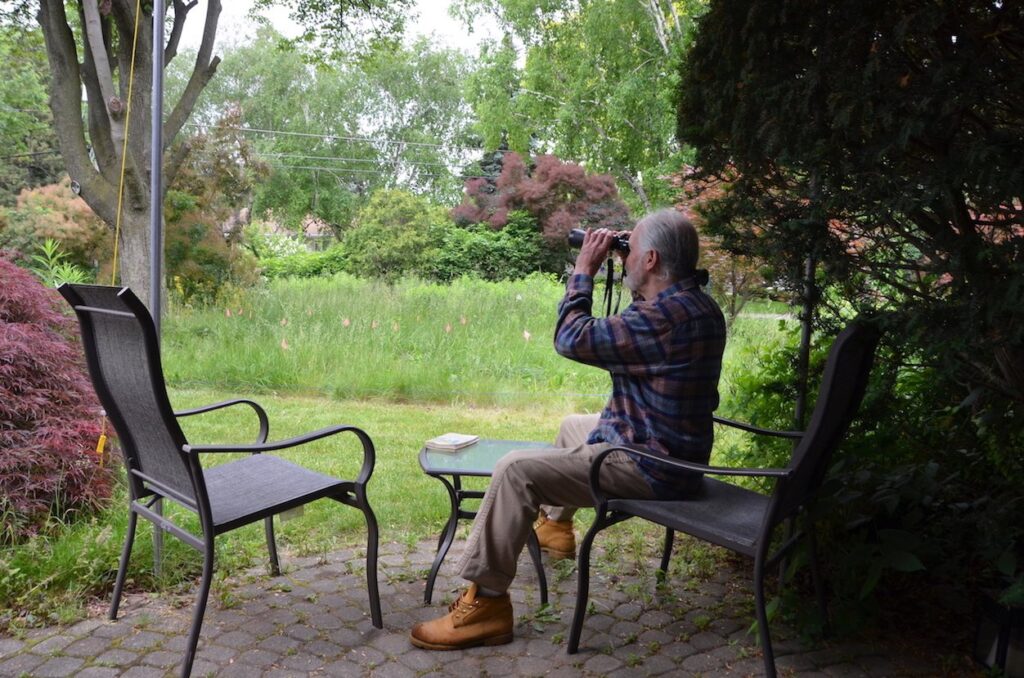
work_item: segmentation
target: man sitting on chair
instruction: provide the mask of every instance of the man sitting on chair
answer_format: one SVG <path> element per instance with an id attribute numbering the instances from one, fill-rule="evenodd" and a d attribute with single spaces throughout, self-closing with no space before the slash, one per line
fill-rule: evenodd
<path id="1" fill-rule="evenodd" d="M 616 233 L 602 228 L 587 232 L 558 311 L 554 346 L 560 355 L 610 372 L 613 393 L 600 416 L 569 416 L 563 423 L 554 448 L 513 451 L 499 461 L 478 512 L 459 567 L 461 576 L 471 584 L 444 616 L 412 627 L 411 643 L 425 649 L 450 650 L 512 642 L 514 615 L 507 590 L 515 576 L 517 561 L 540 509 L 544 508 L 536 531 L 541 545 L 553 557 L 572 557 L 576 549 L 571 517 L 576 508 L 594 506 L 589 484 L 591 460 L 609 447 L 627 444 L 658 454 L 707 464 L 713 442 L 712 415 L 718 404 L 718 384 L 725 341 L 725 320 L 716 302 L 700 288 L 696 267 L 699 249 L 696 228 L 678 212 L 667 208 L 644 217 L 629 234 L 629 254 L 624 258 L 625 284 L 633 294 L 633 302 L 620 314 L 603 319 L 592 316 L 594 277 L 607 257 Z M 614 496 L 638 498 L 682 498 L 700 481 L 695 475 L 675 472 L 621 451 L 612 453 L 601 468 L 601 487 Z"/>

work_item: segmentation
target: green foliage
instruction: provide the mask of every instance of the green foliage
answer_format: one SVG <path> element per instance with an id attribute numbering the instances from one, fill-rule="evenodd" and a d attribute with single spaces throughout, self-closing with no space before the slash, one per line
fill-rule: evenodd
<path id="1" fill-rule="evenodd" d="M 108 261 L 112 255 L 113 241 L 112 233 L 83 200 L 72 192 L 66 175 L 60 182 L 21 191 L 14 207 L 3 211 L 3 218 L 0 222 L 0 246 L 16 250 L 26 255 L 33 253 L 47 240 L 51 239 L 57 242 L 69 263 L 84 270 L 94 271 Z"/>
<path id="2" fill-rule="evenodd" d="M 47 239 L 39 248 L 38 253 L 33 255 L 31 269 L 42 281 L 47 287 L 56 287 L 65 282 L 74 283 L 89 282 L 90 277 L 87 272 L 67 261 L 67 256 L 60 249 L 60 245 L 52 239 Z"/>
<path id="3" fill-rule="evenodd" d="M 271 280 L 281 278 L 305 278 L 321 276 L 329 276 L 347 270 L 347 261 L 345 248 L 339 244 L 318 252 L 303 250 L 279 256 L 270 256 L 261 259 L 259 263 L 261 274 Z"/>
<path id="4" fill-rule="evenodd" d="M 256 280 L 255 262 L 244 250 L 226 241 L 218 225 L 209 223 L 203 216 L 199 201 L 194 196 L 174 190 L 168 192 L 165 208 L 166 231 L 165 252 L 166 275 L 171 289 L 184 304 L 201 304 L 214 301 L 223 288 L 230 283 L 241 285 L 250 284 Z"/>
<path id="5" fill-rule="evenodd" d="M 0 146 L 3 157 L 0 161 L 0 206 L 12 206 L 21 190 L 58 182 L 62 166 L 47 100 L 48 70 L 41 32 L 5 22 L 0 28 L 0 62 L 5 64 L 4 78 L 0 80 Z"/>
<path id="6" fill-rule="evenodd" d="M 485 145 L 493 148 L 507 140 L 508 147 L 525 155 L 547 153 L 585 163 L 592 172 L 613 174 L 628 190 L 633 203 L 647 208 L 667 190 L 661 169 L 670 159 L 677 166 L 679 149 L 673 138 L 674 114 L 672 94 L 677 75 L 671 65 L 690 38 L 693 17 L 703 11 L 703 2 L 681 2 L 618 0 L 603 2 L 559 0 L 462 0 L 461 10 L 468 22 L 481 11 L 494 14 L 509 36 L 499 45 L 487 45 L 481 52 L 481 68 L 468 80 L 467 95 L 474 108 Z M 519 55 L 516 45 L 521 43 L 524 54 Z"/>
<path id="7" fill-rule="evenodd" d="M 354 227 L 347 233 L 343 242 L 349 272 L 362 277 L 373 277 L 393 282 L 405 274 L 421 270 L 436 256 L 437 244 L 432 236 L 433 226 L 444 221 L 444 212 L 424 199 L 401 190 L 385 190 L 376 192 L 357 216 Z"/>
<path id="8" fill-rule="evenodd" d="M 1024 181 L 1024 72 L 1018 65 L 1024 22 L 1024 8 L 1014 3 L 922 4 L 907 0 L 848 1 L 816 4 L 747 0 L 712 3 L 680 73 L 678 138 L 695 147 L 698 179 L 724 182 L 722 194 L 702 207 L 707 226 L 734 253 L 759 256 L 771 266 L 767 276 L 797 290 L 808 255 L 820 262 L 817 278 L 818 326 L 828 335 L 858 310 L 873 307 L 894 311 L 873 378 L 878 383 L 861 416 L 872 424 L 849 440 L 842 510 L 856 514 L 862 530 L 852 537 L 837 524 L 825 549 L 861 574 L 844 578 L 858 587 L 847 600 L 882 586 L 906 586 L 916 578 L 898 570 L 913 562 L 886 549 L 902 540 L 925 567 L 929 585 L 1007 583 L 995 564 L 1007 549 L 1022 560 L 1024 541 L 1009 517 L 1022 500 L 1024 417 L 1024 280 L 1022 188 Z M 918 536 L 885 540 L 885 529 Z"/>
<path id="9" fill-rule="evenodd" d="M 441 231 L 440 247 L 436 255 L 425 264 L 423 274 L 430 278 L 441 281 L 450 281 L 465 275 L 475 275 L 485 280 L 519 279 L 535 271 L 561 273 L 566 261 L 562 250 L 551 247 L 538 231 L 535 219 L 523 212 L 513 211 L 508 216 L 508 222 L 502 230 L 494 230 L 481 223 L 464 228 L 454 225 L 446 225 Z"/>

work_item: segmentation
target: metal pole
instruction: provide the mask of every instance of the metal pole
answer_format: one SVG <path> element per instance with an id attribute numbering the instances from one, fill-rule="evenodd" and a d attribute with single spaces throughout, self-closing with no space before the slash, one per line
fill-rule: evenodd
<path id="1" fill-rule="evenodd" d="M 163 139 L 162 129 L 163 109 L 164 37 L 163 21 L 165 12 L 163 0 L 154 0 L 152 14 L 152 108 L 150 192 L 151 209 L 150 220 L 151 242 L 150 265 L 150 309 L 159 340 L 161 323 L 162 260 L 163 242 L 162 217 L 162 173 Z M 155 527 L 153 537 L 154 573 L 159 576 L 162 569 L 163 531 Z M 156 512 L 162 515 L 162 501 L 157 501 L 153 507 Z"/>

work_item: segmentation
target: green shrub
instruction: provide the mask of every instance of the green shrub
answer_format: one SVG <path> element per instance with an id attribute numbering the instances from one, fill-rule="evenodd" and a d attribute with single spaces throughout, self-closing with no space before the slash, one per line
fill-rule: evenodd
<path id="1" fill-rule="evenodd" d="M 325 250 L 317 252 L 307 251 L 302 251 L 280 256 L 271 256 L 261 259 L 259 263 L 262 275 L 269 279 L 290 278 L 307 278 L 321 276 L 328 276 L 345 271 L 347 259 L 343 245 L 337 244 Z"/>
<path id="2" fill-rule="evenodd" d="M 357 215 L 353 228 L 345 234 L 343 243 L 349 272 L 361 277 L 376 277 L 392 283 L 406 274 L 421 270 L 438 255 L 434 225 L 445 222 L 444 212 L 425 199 L 401 190 L 383 190 L 375 193 Z"/>
<path id="3" fill-rule="evenodd" d="M 216 224 L 211 223 L 198 208 L 199 202 L 194 196 L 180 191 L 170 190 L 166 202 L 166 239 L 165 252 L 168 287 L 184 304 L 201 304 L 214 301 L 228 284 L 245 285 L 256 281 L 255 261 L 247 252 L 227 241 Z"/>
<path id="4" fill-rule="evenodd" d="M 834 621 L 843 632 L 860 627 L 881 609 L 878 601 L 893 594 L 941 585 L 950 590 L 982 584 L 1011 592 L 1024 573 L 1024 527 L 1018 519 L 1021 503 L 1019 458 L 1005 463 L 1003 476 L 991 476 L 987 440 L 975 438 L 966 408 L 955 400 L 955 387 L 947 382 L 941 370 L 911 361 L 883 340 L 862 405 L 831 466 L 818 501 L 819 553 L 824 555 Z M 768 428 L 793 429 L 797 334 L 793 332 L 778 342 L 745 346 L 743 357 L 733 363 L 728 414 Z M 786 466 L 792 450 L 787 441 L 751 436 L 725 453 L 729 466 Z M 807 402 L 813 407 L 830 340 L 818 336 L 811 357 L 811 381 Z M 935 410 L 935 400 L 922 398 L 921 393 L 946 394 L 947 407 Z M 800 619 L 805 630 L 816 631 L 821 620 L 812 615 Z M 796 573 L 807 563 L 806 554 L 798 554 L 790 563 Z M 787 605 L 787 610 L 810 610 L 812 606 Z"/>
<path id="5" fill-rule="evenodd" d="M 561 273 L 565 263 L 564 249 L 552 248 L 538 230 L 534 218 L 525 212 L 510 212 L 504 229 L 495 230 L 484 224 L 476 224 L 464 228 L 451 224 L 436 229 L 440 247 L 435 257 L 426 262 L 422 274 L 426 277 L 443 282 L 453 280 L 463 275 L 475 275 L 486 280 L 519 279 L 535 271 Z"/>

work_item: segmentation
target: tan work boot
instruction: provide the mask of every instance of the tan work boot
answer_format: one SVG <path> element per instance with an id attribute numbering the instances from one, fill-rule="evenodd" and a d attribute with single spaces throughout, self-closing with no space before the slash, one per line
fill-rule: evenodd
<path id="1" fill-rule="evenodd" d="M 562 521 L 556 521 L 552 520 L 542 513 L 534 527 L 540 548 L 547 553 L 552 560 L 575 559 L 576 546 L 572 520 Z"/>
<path id="2" fill-rule="evenodd" d="M 484 645 L 489 646 L 511 643 L 513 636 L 513 610 L 508 593 L 498 597 L 478 596 L 478 585 L 473 583 L 466 592 L 450 605 L 448 614 L 430 621 L 416 624 L 411 631 L 411 642 L 417 647 L 433 650 L 456 650 Z"/>

